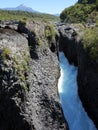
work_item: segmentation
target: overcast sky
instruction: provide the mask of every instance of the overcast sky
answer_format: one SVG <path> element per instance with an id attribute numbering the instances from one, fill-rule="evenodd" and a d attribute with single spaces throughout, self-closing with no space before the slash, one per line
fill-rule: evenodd
<path id="1" fill-rule="evenodd" d="M 30 7 L 35 10 L 38 11 L 48 13 L 54 14 L 57 13 L 61 13 L 61 11 L 65 9 L 65 8 L 70 6 L 76 3 L 78 0 L 0 0 L 1 1 L 0 4 L 0 8 L 11 7 L 16 7 L 20 5 L 20 4 L 24 4 L 26 6 Z"/>

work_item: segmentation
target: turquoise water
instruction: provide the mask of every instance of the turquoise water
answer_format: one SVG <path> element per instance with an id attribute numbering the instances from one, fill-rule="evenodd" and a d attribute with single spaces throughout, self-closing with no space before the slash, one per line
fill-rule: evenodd
<path id="1" fill-rule="evenodd" d="M 92 121 L 88 116 L 83 107 L 78 95 L 77 86 L 77 67 L 74 66 L 69 64 L 67 58 L 65 57 L 63 52 L 60 52 L 59 54 L 59 58 L 61 73 L 61 75 L 59 79 L 58 85 L 58 89 L 60 97 L 62 107 L 64 115 L 68 123 L 69 127 L 70 130 L 98 130 L 95 127 L 94 123 Z"/>

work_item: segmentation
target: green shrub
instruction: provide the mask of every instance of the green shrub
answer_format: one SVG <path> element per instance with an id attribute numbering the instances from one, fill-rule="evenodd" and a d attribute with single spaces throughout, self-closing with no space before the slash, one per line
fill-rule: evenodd
<path id="1" fill-rule="evenodd" d="M 37 38 L 37 43 L 38 45 L 42 45 L 43 43 L 43 42 L 39 36 Z"/>
<path id="2" fill-rule="evenodd" d="M 91 58 L 96 60 L 97 58 L 98 60 L 98 28 L 92 28 L 94 29 L 90 28 L 87 28 L 83 36 L 83 46 L 85 50 L 88 50 Z"/>
<path id="3" fill-rule="evenodd" d="M 98 19 L 96 22 L 96 27 L 98 27 Z"/>
<path id="4" fill-rule="evenodd" d="M 55 15 L 46 14 L 38 13 L 34 13 L 23 11 L 14 11 L 0 10 L 0 20 L 19 20 L 24 22 L 24 23 L 28 20 L 40 20 L 45 21 L 43 20 L 48 21 L 59 21 L 60 20 L 59 17 L 53 16 Z"/>
<path id="5" fill-rule="evenodd" d="M 24 60 L 22 62 L 17 55 L 14 55 L 13 60 L 14 61 L 14 67 L 15 67 L 15 75 L 16 75 L 16 77 L 18 77 L 19 80 L 20 80 L 20 84 L 24 89 L 29 89 L 27 88 L 26 76 L 28 74 L 29 71 L 29 66 L 28 63 L 30 58 L 25 52 L 21 52 L 23 56 Z M 25 75 L 26 74 L 26 75 Z"/>
<path id="6" fill-rule="evenodd" d="M 2 57 L 4 60 L 8 59 L 11 53 L 12 53 L 11 49 L 6 47 L 7 48 L 4 48 L 2 53 Z"/>
<path id="7" fill-rule="evenodd" d="M 45 28 L 45 35 L 48 40 L 53 40 L 55 38 L 56 34 L 56 30 L 54 26 L 52 25 L 47 25 Z"/>
<path id="8" fill-rule="evenodd" d="M 23 25 L 26 26 L 26 24 L 27 18 L 23 18 L 20 20 Z"/>
<path id="9" fill-rule="evenodd" d="M 93 21 L 96 20 L 96 16 L 98 19 L 97 15 L 98 17 L 97 9 L 98 11 L 97 7 L 98 5 L 96 3 L 90 4 L 80 4 L 79 3 L 75 4 L 75 5 L 68 8 L 65 8 L 60 15 L 61 21 L 64 22 L 79 23 L 79 22 L 84 23 L 82 22 L 87 22 L 88 19 L 92 19 Z M 86 1 L 83 2 L 86 3 Z"/>

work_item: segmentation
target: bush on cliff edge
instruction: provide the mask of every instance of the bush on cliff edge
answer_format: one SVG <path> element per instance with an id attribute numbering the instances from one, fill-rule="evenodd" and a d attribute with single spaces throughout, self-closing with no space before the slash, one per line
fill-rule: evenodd
<path id="1" fill-rule="evenodd" d="M 83 46 L 85 50 L 89 51 L 90 57 L 94 60 L 98 59 L 98 28 L 87 28 L 83 36 Z"/>
<path id="2" fill-rule="evenodd" d="M 98 0 L 96 0 L 96 2 L 91 3 L 93 4 L 88 4 L 85 2 L 81 4 L 82 3 L 76 3 L 75 5 L 68 8 L 66 8 L 61 12 L 60 17 L 60 18 L 62 22 L 73 23 L 81 23 L 79 22 L 83 23 L 88 21 L 89 19 L 93 21 L 93 22 L 97 22 L 95 21 L 98 20 Z"/>
<path id="3" fill-rule="evenodd" d="M 51 24 L 52 25 L 47 25 L 45 28 L 45 35 L 48 40 L 52 40 L 55 39 L 56 34 L 56 30 L 54 26 Z"/>

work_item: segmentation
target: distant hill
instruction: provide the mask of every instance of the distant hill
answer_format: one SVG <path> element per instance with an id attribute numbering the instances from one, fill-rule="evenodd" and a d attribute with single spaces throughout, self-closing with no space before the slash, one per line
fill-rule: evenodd
<path id="1" fill-rule="evenodd" d="M 26 5 L 22 4 L 16 7 L 3 8 L 3 10 L 12 10 L 12 11 L 17 11 L 18 9 L 19 11 L 27 11 L 27 12 L 32 12 L 32 13 L 43 13 L 35 10 L 31 8 L 26 6 Z M 61 15 L 57 13 L 56 14 L 51 14 L 58 17 Z M 44 13 L 44 12 L 43 12 Z"/>
<path id="2" fill-rule="evenodd" d="M 57 13 L 58 14 L 52 14 L 55 16 L 59 17 L 61 15 Z"/>
<path id="3" fill-rule="evenodd" d="M 20 5 L 14 8 L 13 7 L 11 8 L 2 8 L 5 10 L 17 10 L 30 12 L 37 13 L 41 13 L 37 11 L 32 9 L 33 8 L 28 7 L 23 4 Z"/>
<path id="4" fill-rule="evenodd" d="M 49 21 L 56 21 L 54 22 L 60 21 L 59 17 L 49 14 L 41 13 L 31 12 L 20 10 L 0 10 L 0 20 L 20 20 L 26 22 L 24 21 L 33 20 L 39 20 L 43 21 L 43 20 L 48 22 Z"/>

